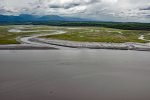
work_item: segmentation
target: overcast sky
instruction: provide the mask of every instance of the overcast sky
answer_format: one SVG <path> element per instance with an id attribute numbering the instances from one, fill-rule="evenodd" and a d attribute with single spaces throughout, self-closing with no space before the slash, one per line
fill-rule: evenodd
<path id="1" fill-rule="evenodd" d="M 71 16 L 76 17 L 91 18 L 104 21 L 129 21 L 146 22 L 150 22 L 150 0 L 0 0 L 0 14 L 7 15 L 14 15 L 25 14 L 44 15 L 52 15 Z"/>

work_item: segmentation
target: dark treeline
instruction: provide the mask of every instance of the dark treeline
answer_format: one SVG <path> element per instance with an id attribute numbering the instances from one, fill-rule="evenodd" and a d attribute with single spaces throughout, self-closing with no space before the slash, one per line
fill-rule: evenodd
<path id="1" fill-rule="evenodd" d="M 22 22 L 6 23 L 0 23 L 1 25 L 12 24 L 21 25 L 19 24 L 23 25 L 21 24 L 28 25 L 43 25 L 58 26 L 92 26 L 101 27 L 114 28 L 118 29 L 131 30 L 149 30 L 150 32 L 150 23 L 138 23 L 122 22 L 60 22 L 53 21 L 49 22 Z"/>

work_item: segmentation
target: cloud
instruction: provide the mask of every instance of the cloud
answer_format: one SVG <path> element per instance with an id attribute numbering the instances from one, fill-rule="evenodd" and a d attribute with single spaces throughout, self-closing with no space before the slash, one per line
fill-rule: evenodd
<path id="1" fill-rule="evenodd" d="M 49 2 L 49 7 L 52 8 L 62 8 L 67 9 L 79 6 L 86 5 L 86 6 L 90 4 L 92 4 L 98 2 L 98 0 L 81 0 L 83 1 L 79 0 L 74 1 L 76 0 L 65 0 L 67 1 L 61 0 L 56 0 L 54 1 Z M 59 3 L 59 1 L 60 1 L 60 2 Z"/>
<path id="2" fill-rule="evenodd" d="M 150 5 L 149 7 L 141 8 L 139 9 L 142 10 L 150 10 Z"/>
<path id="3" fill-rule="evenodd" d="M 135 21 L 150 22 L 150 17 L 149 19 L 150 13 L 150 4 L 149 0 L 105 0 L 0 0 L 0 14 L 7 14 L 11 15 L 26 14 L 45 15 L 57 15 L 68 16 L 72 16 L 97 19 L 98 20 L 117 21 Z"/>

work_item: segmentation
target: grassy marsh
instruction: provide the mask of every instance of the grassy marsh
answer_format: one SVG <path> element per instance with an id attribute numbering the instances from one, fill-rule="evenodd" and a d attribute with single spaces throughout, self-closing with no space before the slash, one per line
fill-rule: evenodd
<path id="1" fill-rule="evenodd" d="M 57 39 L 73 41 L 86 42 L 101 42 L 118 43 L 131 42 L 146 43 L 147 41 L 142 40 L 138 39 L 141 35 L 145 35 L 146 38 L 146 34 L 150 33 L 149 31 L 145 31 L 129 30 L 124 30 L 108 28 L 98 27 L 85 27 L 82 29 L 70 30 L 66 31 L 68 32 L 64 34 L 54 35 L 44 36 L 44 38 L 48 38 Z"/>
<path id="2" fill-rule="evenodd" d="M 16 38 L 22 36 L 26 36 L 36 34 L 49 33 L 49 31 L 56 30 L 60 30 L 65 31 L 67 32 L 63 34 L 51 35 L 42 37 L 42 38 L 53 39 L 67 40 L 71 41 L 88 42 L 102 42 L 117 43 L 132 42 L 145 43 L 149 41 L 141 40 L 138 38 L 142 35 L 144 35 L 145 39 L 146 39 L 150 40 L 150 31 L 132 30 L 125 30 L 109 28 L 97 27 L 61 27 L 38 25 L 39 26 L 29 25 L 19 25 L 13 26 L 13 25 L 7 26 L 0 26 L 0 44 L 19 44 L 19 42 L 17 42 Z M 17 29 L 21 30 L 22 32 L 11 32 L 7 31 L 11 29 Z M 23 31 L 27 31 L 25 32 L 23 32 Z M 36 31 L 37 30 L 39 31 Z M 45 30 L 47 31 L 44 31 Z"/>

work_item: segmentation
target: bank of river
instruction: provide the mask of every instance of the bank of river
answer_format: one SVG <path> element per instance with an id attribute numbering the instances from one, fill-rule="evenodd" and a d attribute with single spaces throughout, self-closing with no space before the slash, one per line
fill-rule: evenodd
<path id="1" fill-rule="evenodd" d="M 77 48 L 81 48 L 98 49 L 107 49 L 124 50 L 129 50 L 146 51 L 150 51 L 150 43 L 111 43 L 95 42 L 79 42 L 63 40 L 52 39 L 38 38 L 44 36 L 57 34 L 61 34 L 65 33 L 65 31 L 51 30 L 41 30 L 43 31 L 37 30 L 27 31 L 23 31 L 20 29 L 10 29 L 9 32 L 41 32 L 45 31 L 49 33 L 44 34 L 30 35 L 32 36 L 17 37 L 17 41 L 21 43 L 22 44 L 16 45 L 5 45 L 1 46 L 0 44 L 0 48 L 1 50 L 6 49 L 15 49 L 13 48 L 20 49 L 64 49 Z M 142 34 L 139 38 L 139 39 L 144 40 L 144 36 Z"/>

